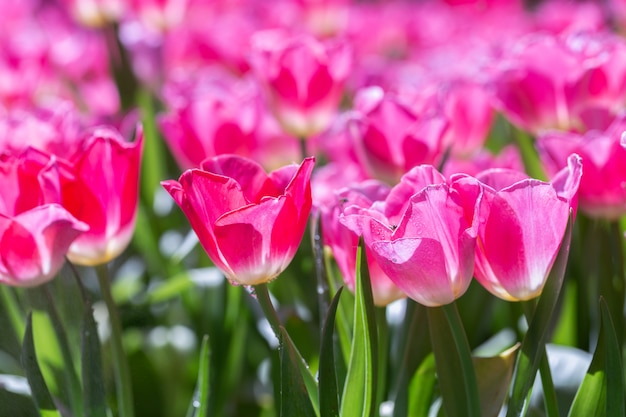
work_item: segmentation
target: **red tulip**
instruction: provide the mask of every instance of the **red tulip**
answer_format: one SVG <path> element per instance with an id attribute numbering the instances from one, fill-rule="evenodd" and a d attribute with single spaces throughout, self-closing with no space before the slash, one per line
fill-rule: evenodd
<path id="1" fill-rule="evenodd" d="M 186 170 L 177 181 L 171 180 L 162 182 L 163 187 L 167 190 L 184 212 L 209 257 L 231 282 L 246 285 L 256 285 L 273 280 L 289 265 L 295 254 L 303 235 L 312 203 L 310 178 L 314 163 L 314 158 L 306 158 L 301 165 L 289 165 L 267 174 L 255 161 L 232 155 L 225 155 L 205 160 L 199 169 Z"/>
<path id="2" fill-rule="evenodd" d="M 64 263 L 66 254 L 70 245 L 88 226 L 74 217 L 59 204 L 61 200 L 61 181 L 58 167 L 54 158 L 32 149 L 27 149 L 18 155 L 3 154 L 0 160 L 0 181 L 3 191 L 0 195 L 0 283 L 17 286 L 34 286 L 45 282 L 53 278 Z"/>
<path id="3" fill-rule="evenodd" d="M 82 143 L 82 147 L 69 161 L 69 167 L 76 176 L 76 180 L 65 182 L 63 189 L 63 205 L 76 217 L 89 225 L 90 229 L 72 244 L 68 257 L 74 263 L 91 266 L 105 263 L 118 256 L 128 245 L 133 235 L 137 210 L 139 173 L 143 139 L 140 128 L 135 143 L 127 143 L 116 130 L 105 127 L 101 127 L 94 130 Z"/>

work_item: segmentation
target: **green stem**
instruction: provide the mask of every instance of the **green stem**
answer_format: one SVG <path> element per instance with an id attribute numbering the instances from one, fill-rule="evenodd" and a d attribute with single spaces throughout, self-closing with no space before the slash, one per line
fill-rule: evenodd
<path id="1" fill-rule="evenodd" d="M 122 417 L 134 417 L 132 388 L 129 369 L 127 360 L 123 345 L 121 323 L 116 304 L 112 296 L 110 281 L 107 264 L 96 266 L 97 276 L 103 298 L 107 307 L 111 329 L 111 346 L 114 365 L 114 373 L 116 384 L 116 388 L 119 416 Z"/>
<path id="2" fill-rule="evenodd" d="M 451 330 L 457 352 L 461 363 L 463 380 L 468 390 L 468 411 L 475 415 L 480 416 L 480 403 L 475 372 L 469 344 L 464 329 L 462 322 L 455 303 L 451 303 L 443 306 L 443 310 Z"/>
<path id="3" fill-rule="evenodd" d="M 301 159 L 303 160 L 308 156 L 307 149 L 307 138 L 303 137 L 302 137 L 300 138 L 299 139 L 300 145 Z"/>
<path id="4" fill-rule="evenodd" d="M 82 415 L 83 406 L 81 392 L 82 392 L 81 385 L 75 370 L 73 357 L 67 335 L 58 311 L 56 307 L 54 298 L 50 288 L 50 283 L 45 283 L 42 288 L 45 298 L 45 307 L 54 329 L 64 363 L 64 367 L 63 371 L 66 383 L 69 391 L 71 404 L 70 406 L 75 415 Z"/>
<path id="5" fill-rule="evenodd" d="M 267 286 L 267 284 L 261 284 L 254 287 L 255 293 L 260 306 L 273 331 L 277 339 L 281 341 L 281 336 L 280 327 L 281 323 L 277 313 L 272 304 Z"/>
<path id="6" fill-rule="evenodd" d="M 277 339 L 282 343 L 289 343 L 293 349 L 297 359 L 299 369 L 304 381 L 310 399 L 317 415 L 319 415 L 319 401 L 317 383 L 301 354 L 294 344 L 285 330 L 286 340 L 280 329 L 281 325 L 278 315 L 272 304 L 268 289 L 266 284 L 254 285 L 254 292 L 261 308 L 273 331 Z"/>
<path id="7" fill-rule="evenodd" d="M 549 364 L 549 358 L 548 358 L 545 346 L 544 345 L 539 366 L 539 370 L 543 389 L 544 402 L 546 409 L 546 417 L 558 417 L 559 415 L 558 402 Z M 528 323 L 530 323 L 533 316 L 536 305 L 535 300 L 524 302 L 522 302 L 524 310 L 524 314 Z"/>
<path id="8" fill-rule="evenodd" d="M 455 302 L 441 307 L 431 307 L 427 308 L 429 325 L 438 378 L 443 400 L 443 408 L 449 417 L 459 416 L 468 417 L 481 415 L 480 400 L 478 392 L 476 376 L 471 355 L 470 347 Z"/>
<path id="9" fill-rule="evenodd" d="M 387 391 L 387 372 L 389 357 L 388 358 L 389 342 L 389 332 L 386 314 L 386 307 L 376 307 L 376 319 L 378 330 L 378 353 L 379 351 L 378 360 L 378 378 L 376 398 L 376 404 L 381 404 L 384 400 L 385 394 Z"/>
<path id="10" fill-rule="evenodd" d="M 13 291 L 12 289 L 4 285 L 0 285 L 0 303 L 6 310 L 17 341 L 21 341 L 24 335 L 25 327 L 25 323 Z"/>

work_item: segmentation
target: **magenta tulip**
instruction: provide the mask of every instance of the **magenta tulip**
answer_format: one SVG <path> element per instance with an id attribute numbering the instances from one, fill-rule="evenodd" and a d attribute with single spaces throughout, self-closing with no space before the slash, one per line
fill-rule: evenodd
<path id="1" fill-rule="evenodd" d="M 480 191 L 473 196 L 468 193 L 458 193 L 456 181 L 447 182 L 443 176 L 430 166 L 421 166 L 415 168 L 405 175 L 402 182 L 391 191 L 384 204 L 377 203 L 368 209 L 351 206 L 345 208 L 342 220 L 347 227 L 364 236 L 365 243 L 370 246 L 376 261 L 393 282 L 411 298 L 425 306 L 439 306 L 451 303 L 467 291 L 473 273 L 477 223 L 475 206 L 480 200 Z M 472 187 L 470 183 L 464 182 L 463 187 Z"/>
<path id="2" fill-rule="evenodd" d="M 53 278 L 64 263 L 66 254 L 73 241 L 89 227 L 78 220 L 59 204 L 61 200 L 61 180 L 59 170 L 54 158 L 33 149 L 27 149 L 18 155 L 4 154 L 0 157 L 0 182 L 4 191 L 0 194 L 0 283 L 16 286 L 34 286 L 45 282 Z"/>
<path id="3" fill-rule="evenodd" d="M 502 169 L 494 169 L 483 172 L 477 176 L 483 190 L 483 197 L 479 209 L 478 245 L 476 253 L 475 275 L 479 282 L 490 292 L 500 298 L 512 301 L 528 300 L 540 295 L 549 273 L 559 251 L 574 203 L 582 173 L 581 159 L 576 155 L 571 155 L 568 161 L 568 167 L 559 173 L 551 183 L 527 178 L 524 173 Z"/>
<path id="4" fill-rule="evenodd" d="M 301 165 L 289 165 L 267 174 L 255 161 L 232 155 L 225 155 L 205 160 L 199 169 L 186 170 L 177 181 L 171 180 L 162 182 L 163 187 L 167 190 L 186 215 L 209 257 L 231 282 L 246 285 L 258 285 L 273 280 L 286 268 L 293 258 L 304 233 L 312 203 L 310 178 L 314 164 L 314 158 L 306 158 Z"/>
<path id="5" fill-rule="evenodd" d="M 568 155 L 575 153 L 581 156 L 584 172 L 580 185 L 578 195 L 580 207 L 583 212 L 592 217 L 616 220 L 626 214 L 626 189 L 624 185 L 626 178 L 626 138 L 623 134 L 626 130 L 626 117 L 623 116 L 615 120 L 605 131 L 590 130 L 583 134 L 556 131 L 548 132 L 538 138 L 538 145 L 541 157 L 549 172 L 554 173 L 566 166 Z"/>
<path id="6" fill-rule="evenodd" d="M 389 192 L 389 187 L 375 180 L 369 180 L 340 190 L 334 197 L 334 202 L 321 207 L 321 216 L 324 244 L 330 248 L 336 261 L 345 283 L 351 291 L 355 291 L 356 263 L 356 256 L 359 237 L 357 233 L 344 225 L 340 220 L 340 214 L 344 206 L 353 205 L 360 207 L 369 208 L 376 201 L 383 201 Z M 366 252 L 374 304 L 380 306 L 384 306 L 398 299 L 406 296 L 390 279 L 383 271 L 371 253 L 371 249 L 366 243 Z"/>
<path id="7" fill-rule="evenodd" d="M 83 142 L 82 147 L 69 161 L 68 167 L 75 175 L 75 180 L 66 182 L 63 187 L 63 205 L 76 217 L 89 225 L 90 230 L 75 241 L 70 248 L 68 258 L 76 264 L 92 266 L 106 263 L 121 254 L 128 245 L 133 235 L 137 210 L 140 163 L 142 154 L 143 136 L 139 128 L 137 140 L 132 143 L 125 142 L 119 133 L 111 128 L 103 127 L 93 130 Z"/>
<path id="8" fill-rule="evenodd" d="M 312 37 L 303 35 L 291 35 L 280 30 L 270 30 L 256 33 L 252 38 L 253 56 L 252 65 L 259 78 L 267 87 L 270 105 L 276 117 L 287 133 L 303 139 L 313 136 L 328 127 L 336 112 L 343 93 L 344 84 L 351 70 L 352 56 L 347 44 L 338 42 L 331 44 L 325 44 Z"/>

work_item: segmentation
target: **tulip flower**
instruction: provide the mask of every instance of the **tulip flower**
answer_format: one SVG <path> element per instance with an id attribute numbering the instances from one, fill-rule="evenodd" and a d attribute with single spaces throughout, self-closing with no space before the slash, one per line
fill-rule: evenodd
<path id="1" fill-rule="evenodd" d="M 340 190 L 335 196 L 334 203 L 327 204 L 321 208 L 321 216 L 324 244 L 330 247 L 346 285 L 351 291 L 355 291 L 356 263 L 356 258 L 359 236 L 352 230 L 344 225 L 340 220 L 340 214 L 344 206 L 355 205 L 362 207 L 370 207 L 376 201 L 384 200 L 389 192 L 389 187 L 375 180 L 369 180 Z M 371 249 L 366 245 L 367 259 L 374 304 L 380 306 L 384 306 L 398 299 L 405 297 L 404 293 L 397 287 L 383 271 L 371 253 Z"/>
<path id="2" fill-rule="evenodd" d="M 336 112 L 343 93 L 344 84 L 350 72 L 352 59 L 350 50 L 346 43 L 325 44 L 305 35 L 291 36 L 279 30 L 269 30 L 256 33 L 252 38 L 253 56 L 252 65 L 259 78 L 267 87 L 270 105 L 276 117 L 286 132 L 303 139 L 313 136 L 328 127 Z"/>
<path id="3" fill-rule="evenodd" d="M 423 115 L 418 117 L 407 104 L 391 94 L 387 94 L 379 87 L 372 87 L 358 91 L 355 99 L 355 115 L 352 125 L 348 127 L 357 149 L 357 156 L 365 169 L 371 176 L 395 184 L 402 175 L 417 165 L 437 163 L 443 154 L 443 139 L 448 127 L 448 121 L 441 114 Z"/>
<path id="4" fill-rule="evenodd" d="M 82 233 L 88 230 L 88 226 L 78 220 L 59 204 L 61 200 L 61 178 L 55 158 L 30 148 L 18 154 L 3 154 L 0 159 L 0 182 L 4 191 L 0 196 L 0 283 L 16 286 L 32 286 L 41 284 L 53 278 L 65 262 L 65 256 L 72 242 Z"/>
<path id="5" fill-rule="evenodd" d="M 209 257 L 231 282 L 244 285 L 256 285 L 272 281 L 286 268 L 293 258 L 304 233 L 312 203 L 310 179 L 314 163 L 314 158 L 306 158 L 301 165 L 289 165 L 267 174 L 255 161 L 232 155 L 224 155 L 205 160 L 199 169 L 186 170 L 177 181 L 171 180 L 162 182 L 163 187 L 167 190 L 186 215 Z"/>
<path id="6" fill-rule="evenodd" d="M 626 116 L 621 116 L 612 123 L 607 129 L 602 131 L 590 130 L 583 134 L 555 131 L 547 132 L 538 138 L 538 146 L 541 157 L 549 172 L 554 174 L 565 166 L 568 155 L 575 153 L 581 156 L 584 172 L 580 185 L 578 196 L 581 210 L 592 217 L 616 220 L 626 214 L 626 189 L 624 185 L 626 178 L 626 138 L 623 134 L 626 130 Z"/>
<path id="7" fill-rule="evenodd" d="M 431 166 L 418 166 L 404 176 L 401 183 L 392 189 L 384 203 L 375 203 L 368 209 L 350 205 L 344 209 L 343 223 L 357 233 L 362 234 L 376 261 L 393 282 L 412 299 L 426 306 L 433 307 L 451 303 L 467 290 L 473 274 L 477 223 L 475 207 L 480 200 L 480 193 L 459 193 L 458 186 L 473 187 L 470 183 L 447 182 L 444 177 Z"/>
<path id="8" fill-rule="evenodd" d="M 134 143 L 127 143 L 116 130 L 105 127 L 101 127 L 93 130 L 89 136 L 82 142 L 82 147 L 68 162 L 68 168 L 75 174 L 76 180 L 64 182 L 63 191 L 63 205 L 77 218 L 89 225 L 90 230 L 75 241 L 70 248 L 68 257 L 73 263 L 90 266 L 104 264 L 121 254 L 128 245 L 133 235 L 137 211 L 139 174 L 143 140 L 142 130 L 138 128 L 138 137 Z"/>
<path id="9" fill-rule="evenodd" d="M 499 298 L 512 301 L 522 301 L 532 299 L 540 294 L 557 255 L 573 208 L 582 173 L 581 158 L 573 154 L 568 160 L 568 167 L 557 174 L 551 183 L 528 178 L 521 172 L 503 169 L 492 169 L 477 175 L 483 192 L 483 197 L 479 207 L 478 246 L 476 253 L 475 276 L 486 289 Z"/>

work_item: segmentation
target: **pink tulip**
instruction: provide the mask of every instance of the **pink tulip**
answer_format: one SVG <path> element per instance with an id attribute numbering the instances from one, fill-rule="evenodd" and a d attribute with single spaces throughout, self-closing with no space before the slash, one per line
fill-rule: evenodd
<path id="1" fill-rule="evenodd" d="M 552 183 L 527 178 L 525 174 L 516 171 L 501 169 L 494 169 L 483 172 L 477 176 L 483 191 L 483 196 L 479 209 L 478 245 L 476 253 L 475 275 L 479 282 L 490 292 L 500 298 L 512 301 L 528 300 L 540 295 L 560 247 L 575 200 L 582 173 L 581 159 L 575 154 L 568 159 L 568 166 L 556 176 Z"/>
<path id="2" fill-rule="evenodd" d="M 350 72 L 352 59 L 350 50 L 345 43 L 324 44 L 311 37 L 303 35 L 291 35 L 279 30 L 256 32 L 252 39 L 253 56 L 252 65 L 259 78 L 267 88 L 270 106 L 285 131 L 299 138 L 306 139 L 328 128 L 336 112 L 343 93 L 344 84 Z"/>
<path id="3" fill-rule="evenodd" d="M 549 172 L 554 174 L 565 166 L 568 160 L 568 155 L 575 153 L 581 156 L 584 174 L 581 180 L 578 195 L 581 210 L 590 216 L 613 220 L 617 220 L 626 213 L 626 189 L 624 185 L 626 178 L 626 137 L 624 133 L 626 129 L 626 115 L 617 119 L 604 131 L 591 130 L 581 134 L 555 131 L 547 132 L 538 138 L 538 146 L 541 157 Z"/>
<path id="4" fill-rule="evenodd" d="M 448 124 L 447 120 L 439 113 L 418 115 L 406 104 L 391 94 L 386 94 L 380 87 L 371 87 L 358 91 L 355 100 L 355 115 L 348 129 L 355 143 L 357 156 L 365 169 L 371 176 L 393 184 L 397 182 L 401 176 L 415 166 L 422 164 L 436 164 L 443 154 L 443 140 Z"/>
<path id="5" fill-rule="evenodd" d="M 136 142 L 127 144 L 117 131 L 107 127 L 101 127 L 93 130 L 83 142 L 82 147 L 68 162 L 68 167 L 76 176 L 76 180 L 66 182 L 63 187 L 63 205 L 76 217 L 89 225 L 90 229 L 72 244 L 68 257 L 74 263 L 91 266 L 106 263 L 121 254 L 129 243 L 133 235 L 137 210 L 140 163 L 142 151 L 143 139 L 142 130 L 138 129 Z"/>
<path id="6" fill-rule="evenodd" d="M 311 196 L 310 178 L 314 163 L 314 158 L 306 158 L 301 165 L 289 165 L 267 174 L 255 161 L 232 155 L 225 155 L 205 160 L 201 169 L 186 170 L 177 181 L 171 180 L 162 182 L 163 187 L 167 190 L 186 215 L 209 257 L 231 282 L 246 285 L 255 285 L 271 281 L 285 269 L 293 258 L 304 233 L 312 203 Z"/>
<path id="7" fill-rule="evenodd" d="M 88 231 L 88 226 L 74 217 L 60 205 L 61 199 L 61 178 L 55 158 L 32 149 L 28 149 L 18 154 L 3 154 L 0 158 L 0 182 L 4 191 L 0 196 L 0 283 L 16 286 L 34 286 L 52 279 L 63 265 L 67 251 L 74 240 L 83 232 Z"/>
<path id="8" fill-rule="evenodd" d="M 164 89 L 164 96 L 169 110 L 157 119 L 169 147 L 182 169 L 197 168 L 204 159 L 224 154 L 234 154 L 259 161 L 265 167 L 281 166 L 293 157 L 299 155 L 300 151 L 298 140 L 283 133 L 280 128 L 263 105 L 259 89 L 250 79 L 237 79 L 221 71 L 213 70 L 168 83 Z"/>
<path id="9" fill-rule="evenodd" d="M 368 209 L 350 205 L 344 209 L 343 223 L 358 234 L 362 234 L 376 261 L 393 282 L 411 298 L 426 306 L 438 306 L 450 303 L 466 292 L 473 274 L 477 221 L 474 215 L 476 205 L 480 200 L 479 192 L 473 196 L 468 193 L 460 193 L 457 189 L 460 184 L 445 181 L 444 177 L 431 166 L 421 166 L 413 169 L 402 178 L 402 182 L 391 191 L 384 203 L 375 203 Z M 470 183 L 464 183 L 463 187 L 472 187 Z"/>
<path id="10" fill-rule="evenodd" d="M 535 35 L 524 38 L 510 48 L 510 52 L 499 61 L 499 69 L 493 84 L 498 106 L 513 123 L 534 133 L 539 133 L 550 129 L 581 130 L 598 126 L 597 115 L 606 113 L 613 114 L 622 108 L 626 95 L 626 41 L 616 36 L 606 33 L 596 34 L 584 33 L 565 36 Z M 601 123 L 607 116 L 601 116 Z"/>
<path id="11" fill-rule="evenodd" d="M 324 244 L 330 247 L 346 285 L 351 291 L 355 291 L 356 263 L 356 255 L 359 237 L 357 233 L 344 225 L 340 220 L 340 214 L 344 206 L 354 205 L 369 208 L 376 201 L 384 200 L 389 192 L 389 187 L 375 180 L 369 180 L 353 186 L 344 188 L 335 195 L 334 202 L 321 207 L 321 216 Z M 375 305 L 384 306 L 398 299 L 405 297 L 404 293 L 397 287 L 383 271 L 371 253 L 371 248 L 366 245 L 366 252 L 374 302 Z"/>

